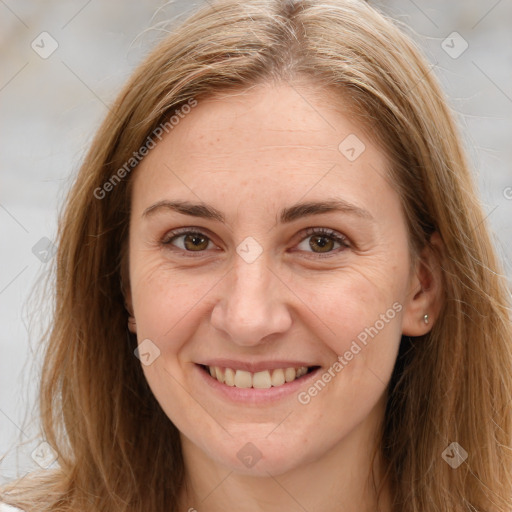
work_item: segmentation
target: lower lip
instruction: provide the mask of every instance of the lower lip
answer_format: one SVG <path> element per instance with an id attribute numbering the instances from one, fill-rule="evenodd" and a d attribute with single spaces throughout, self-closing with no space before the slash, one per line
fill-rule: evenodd
<path id="1" fill-rule="evenodd" d="M 241 403 L 250 403 L 259 404 L 277 401 L 294 394 L 298 394 L 300 389 L 310 384 L 315 378 L 322 368 L 318 368 L 298 379 L 280 386 L 263 389 L 257 388 L 239 388 L 221 383 L 213 377 L 199 365 L 195 364 L 196 370 L 199 374 L 201 379 L 219 395 L 231 401 Z"/>

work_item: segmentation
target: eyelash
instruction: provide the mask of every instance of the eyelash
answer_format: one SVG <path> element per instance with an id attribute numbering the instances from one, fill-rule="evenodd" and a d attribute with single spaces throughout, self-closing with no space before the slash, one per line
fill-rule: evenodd
<path id="1" fill-rule="evenodd" d="M 303 233 L 304 237 L 298 242 L 300 243 L 310 237 L 315 235 L 329 238 L 341 245 L 341 248 L 325 253 L 316 253 L 311 251 L 310 254 L 313 254 L 320 258 L 330 257 L 334 254 L 341 252 L 350 247 L 350 246 L 346 237 L 330 229 L 324 228 L 307 228 Z M 194 235 L 204 237 L 209 241 L 213 241 L 209 237 L 199 230 L 200 228 L 189 227 L 175 230 L 167 233 L 160 243 L 165 247 L 172 246 L 171 242 L 183 235 Z M 206 251 L 188 251 L 177 247 L 173 249 L 183 252 L 191 257 L 196 257 Z M 198 253 L 197 256 L 193 253 Z"/>

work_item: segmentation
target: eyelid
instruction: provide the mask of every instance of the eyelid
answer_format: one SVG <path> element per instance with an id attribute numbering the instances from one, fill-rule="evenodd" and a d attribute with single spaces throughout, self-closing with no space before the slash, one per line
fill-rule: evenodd
<path id="1" fill-rule="evenodd" d="M 169 241 L 178 236 L 185 234 L 196 234 L 205 235 L 208 239 L 213 240 L 209 233 L 209 231 L 205 228 L 201 227 L 188 226 L 190 227 L 177 228 L 169 231 L 165 233 L 162 239 L 162 243 L 167 244 L 169 243 Z"/>

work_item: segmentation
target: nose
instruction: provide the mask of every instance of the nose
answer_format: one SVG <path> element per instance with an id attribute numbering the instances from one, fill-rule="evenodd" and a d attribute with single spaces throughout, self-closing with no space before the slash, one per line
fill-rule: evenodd
<path id="1" fill-rule="evenodd" d="M 287 331 L 293 322 L 285 299 L 288 289 L 275 273 L 268 268 L 267 259 L 262 255 L 250 264 L 237 256 L 233 268 L 223 281 L 223 287 L 218 301 L 212 311 L 211 322 L 214 327 L 228 335 L 233 342 L 241 346 L 252 346 L 264 343 L 271 334 L 281 334 Z"/>

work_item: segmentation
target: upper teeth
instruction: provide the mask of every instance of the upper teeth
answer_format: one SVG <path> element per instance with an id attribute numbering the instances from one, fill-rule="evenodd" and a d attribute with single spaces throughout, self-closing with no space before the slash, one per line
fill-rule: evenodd
<path id="1" fill-rule="evenodd" d="M 212 367 L 208 367 L 211 376 L 220 382 L 230 386 L 234 386 L 240 388 L 265 388 L 276 387 L 292 381 L 306 374 L 309 369 L 306 367 L 295 368 L 291 367 L 283 369 L 266 370 L 254 373 L 242 370 L 234 370 L 230 368 L 221 368 L 216 366 Z"/>

